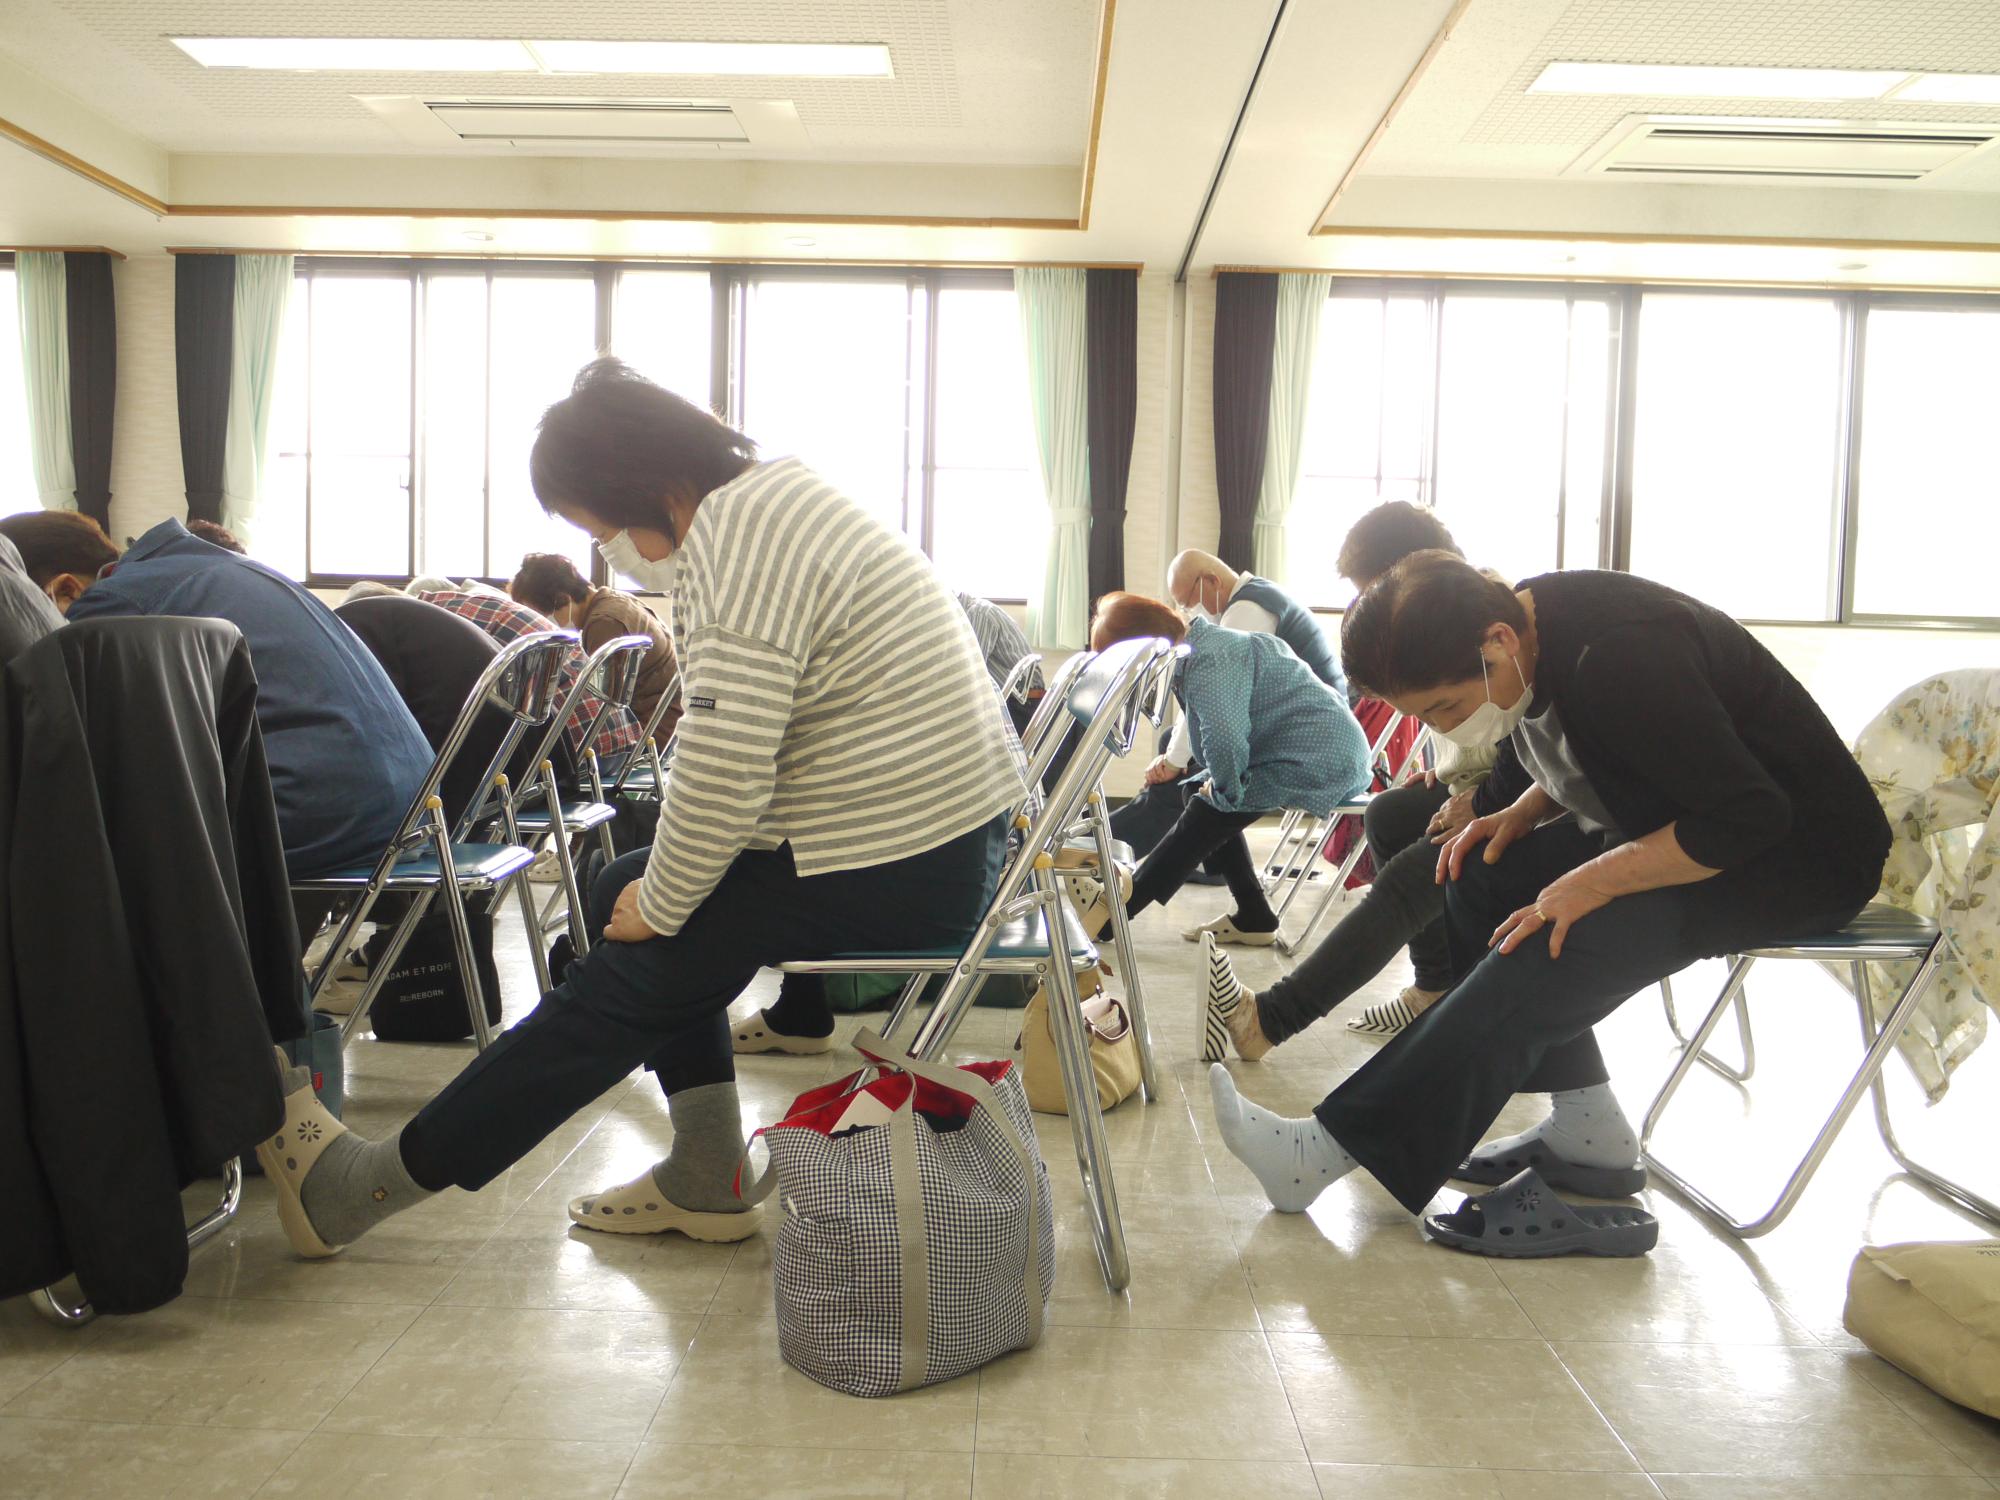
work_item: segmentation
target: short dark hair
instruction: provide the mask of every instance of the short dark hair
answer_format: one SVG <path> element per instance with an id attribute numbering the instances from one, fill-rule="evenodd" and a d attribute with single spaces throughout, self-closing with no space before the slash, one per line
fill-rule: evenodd
<path id="1" fill-rule="evenodd" d="M 122 555 L 97 521 L 81 513 L 64 511 L 39 511 L 0 518 L 0 530 L 19 550 L 25 570 L 37 587 L 45 588 L 51 579 L 64 573 L 92 579 Z"/>
<path id="2" fill-rule="evenodd" d="M 659 529 L 665 518 L 664 500 L 668 495 L 695 500 L 733 479 L 756 461 L 756 444 L 706 410 L 644 378 L 621 361 L 604 356 L 583 367 L 568 396 L 552 405 L 542 417 L 529 460 L 531 484 L 544 511 L 571 505 L 615 526 Z"/>
<path id="3" fill-rule="evenodd" d="M 232 532 L 215 522 L 195 517 L 186 522 L 186 529 L 194 536 L 203 541 L 240 555 L 247 555 L 247 550 Z"/>
<path id="4" fill-rule="evenodd" d="M 1174 608 L 1159 599 L 1128 591 L 1114 591 L 1101 597 L 1097 602 L 1092 622 L 1090 645 L 1093 650 L 1101 651 L 1120 641 L 1159 637 L 1178 643 L 1186 636 L 1186 624 Z"/>
<path id="5" fill-rule="evenodd" d="M 1437 518 L 1433 510 L 1401 501 L 1390 501 L 1368 511 L 1349 531 L 1338 554 L 1337 569 L 1341 576 L 1360 584 L 1374 581 L 1405 557 L 1417 551 L 1440 550 L 1462 557 L 1462 553 L 1448 529 Z"/>
<path id="6" fill-rule="evenodd" d="M 1480 647 L 1492 625 L 1503 622 L 1519 632 L 1527 627 L 1526 611 L 1512 589 L 1495 575 L 1482 572 L 1454 553 L 1434 549 L 1413 553 L 1395 564 L 1366 589 L 1346 614 L 1342 636 L 1343 666 L 1351 682 L 1371 696 L 1386 699 L 1465 680 L 1480 674 Z"/>
<path id="7" fill-rule="evenodd" d="M 596 590 L 567 556 L 551 553 L 530 553 L 525 557 L 519 570 L 508 586 L 508 593 L 517 602 L 545 615 L 551 615 L 567 603 L 587 601 Z"/>

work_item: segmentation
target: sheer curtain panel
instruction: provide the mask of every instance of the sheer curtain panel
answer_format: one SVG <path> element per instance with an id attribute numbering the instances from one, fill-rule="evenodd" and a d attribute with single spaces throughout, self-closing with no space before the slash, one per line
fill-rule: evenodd
<path id="1" fill-rule="evenodd" d="M 30 450 L 39 500 L 45 510 L 75 509 L 75 480 L 70 429 L 70 377 L 65 259 L 61 252 L 20 252 L 15 261 L 24 384 L 28 407 Z"/>
<path id="2" fill-rule="evenodd" d="M 1314 358 L 1321 315 L 1332 287 L 1330 273 L 1282 273 L 1278 278 L 1266 453 L 1254 518 L 1252 564 L 1255 573 L 1281 583 L 1287 582 L 1286 523 L 1299 478 Z"/>
<path id="3" fill-rule="evenodd" d="M 1088 430 L 1088 334 L 1086 273 L 1080 268 L 1020 268 L 1014 274 L 1028 365 L 1029 391 L 1042 476 L 1049 509 L 1049 529 L 1042 579 L 1028 601 L 1028 635 L 1036 646 L 1074 650 L 1087 644 L 1089 540 L 1092 498 Z"/>
<path id="4" fill-rule="evenodd" d="M 292 255 L 244 255 L 236 257 L 227 413 L 222 472 L 222 522 L 247 542 L 262 492 L 280 344 L 294 272 Z"/>

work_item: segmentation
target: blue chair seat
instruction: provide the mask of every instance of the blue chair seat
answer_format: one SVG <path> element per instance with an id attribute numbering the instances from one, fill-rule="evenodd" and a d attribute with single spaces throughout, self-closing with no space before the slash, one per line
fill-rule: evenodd
<path id="1" fill-rule="evenodd" d="M 472 843 L 452 845 L 453 872 L 460 884 L 481 883 L 496 885 L 533 863 L 534 852 L 515 845 Z M 415 852 L 397 862 L 384 888 L 391 889 L 406 886 L 431 886 L 439 883 L 439 864 L 435 851 L 427 848 Z M 311 890 L 339 890 L 365 887 L 373 873 L 373 865 L 359 865 L 291 881 L 292 888 Z"/>
<path id="2" fill-rule="evenodd" d="M 1045 927 L 1038 912 L 1007 922 L 987 951 L 987 957 L 996 960 L 1022 960 L 1045 959 L 1051 955 Z M 860 950 L 831 955 L 832 961 L 846 963 L 866 961 L 883 963 L 957 960 L 965 950 L 964 944 L 941 947 L 895 950 Z M 1066 901 L 1060 908 L 1069 957 L 1077 963 L 1093 962 L 1098 950 L 1084 933 L 1072 907 Z M 799 965 L 810 970 L 810 961 Z"/>
<path id="3" fill-rule="evenodd" d="M 609 804 L 582 800 L 566 801 L 561 804 L 564 825 L 572 833 L 591 830 L 615 818 L 617 809 Z M 545 833 L 553 827 L 553 820 L 546 809 L 517 813 L 516 824 L 523 833 Z"/>
<path id="4" fill-rule="evenodd" d="M 1921 957 L 1938 938 L 1937 923 L 1878 902 L 1867 907 L 1842 929 L 1745 951 L 1745 956 L 1760 958 L 1823 958 L 1851 961 L 1862 958 L 1904 959 Z"/>

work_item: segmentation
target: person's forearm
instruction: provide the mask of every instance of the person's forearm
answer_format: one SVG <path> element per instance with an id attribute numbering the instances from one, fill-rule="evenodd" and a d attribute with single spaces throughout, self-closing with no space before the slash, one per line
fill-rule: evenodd
<path id="1" fill-rule="evenodd" d="M 1640 839 L 1617 846 L 1587 863 L 1579 872 L 1607 896 L 1616 897 L 1702 881 L 1721 872 L 1698 863 L 1682 852 L 1671 824 Z"/>
<path id="2" fill-rule="evenodd" d="M 1507 810 L 1511 813 L 1516 813 L 1527 819 L 1532 827 L 1563 813 L 1564 808 L 1537 783 L 1530 782 L 1527 788 Z"/>

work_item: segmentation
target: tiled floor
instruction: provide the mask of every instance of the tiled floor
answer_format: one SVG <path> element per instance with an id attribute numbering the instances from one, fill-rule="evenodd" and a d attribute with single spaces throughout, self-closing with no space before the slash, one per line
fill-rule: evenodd
<path id="1" fill-rule="evenodd" d="M 1112 1298 L 1098 1279 L 1062 1119 L 1042 1121 L 1060 1215 L 1060 1265 L 1050 1324 L 1041 1345 L 944 1387 L 873 1403 L 823 1391 L 777 1358 L 765 1241 L 723 1247 L 594 1236 L 566 1225 L 569 1197 L 636 1174 L 669 1137 L 663 1102 L 643 1075 L 613 1090 L 483 1193 L 441 1195 L 328 1262 L 301 1263 L 284 1246 L 262 1181 L 252 1181 L 236 1225 L 198 1255 L 184 1297 L 158 1312 L 66 1332 L 42 1325 L 22 1303 L 0 1304 L 0 1495 L 30 1497 L 620 1496 L 1186 1497 L 1773 1500 L 1929 1500 L 1996 1493 L 2000 1426 L 1948 1404 L 1864 1351 L 1840 1324 L 1846 1269 L 1861 1242 L 1980 1237 L 1988 1230 L 1897 1176 L 1860 1118 L 1795 1217 L 1768 1239 L 1739 1245 L 1656 1191 L 1663 1242 L 1645 1261 L 1490 1262 L 1424 1244 L 1408 1216 L 1367 1180 L 1341 1183 L 1307 1217 L 1273 1215 L 1217 1141 L 1194 1036 L 1193 953 L 1176 930 L 1221 908 L 1219 892 L 1195 890 L 1140 923 L 1166 1098 L 1125 1104 L 1108 1121 L 1135 1273 L 1129 1294 Z M 1699 1074 L 1684 1093 L 1687 1125 L 1660 1140 L 1683 1159 L 1774 1184 L 1765 1137 L 1791 1135 L 1852 1044 L 1851 1007 L 1823 978 L 1799 966 L 1753 983 L 1763 1051 L 1754 1120 L 1737 1090 Z M 463 1062 L 467 1049 L 359 1043 L 350 1053 L 349 1120 L 366 1133 L 401 1121 Z M 1301 1112 L 1371 1052 L 1334 1018 L 1261 1063 L 1233 1065 L 1251 1098 Z M 1981 1055 L 1935 1117 L 1906 1132 L 1958 1145 L 1965 1176 L 1990 1183 L 1997 1060 Z M 1670 1045 L 1656 996 L 1640 995 L 1603 1029 L 1625 1104 L 1636 1119 L 1668 1066 Z M 855 1065 L 845 1050 L 827 1059 L 754 1059 L 741 1069 L 746 1115 L 768 1120 L 801 1089 Z M 988 1009 L 960 1033 L 961 1051 L 997 1055 L 1012 1045 L 1016 1016 Z M 533 1001 L 519 946 L 505 961 L 510 1015 Z M 1680 983 L 1683 1013 L 1694 1015 L 1716 979 L 1706 968 Z M 1253 984 L 1283 962 L 1259 953 L 1243 961 Z M 1379 999 L 1407 977 L 1398 964 L 1370 992 Z M 1502 1124 L 1532 1118 L 1523 1100 Z"/>

